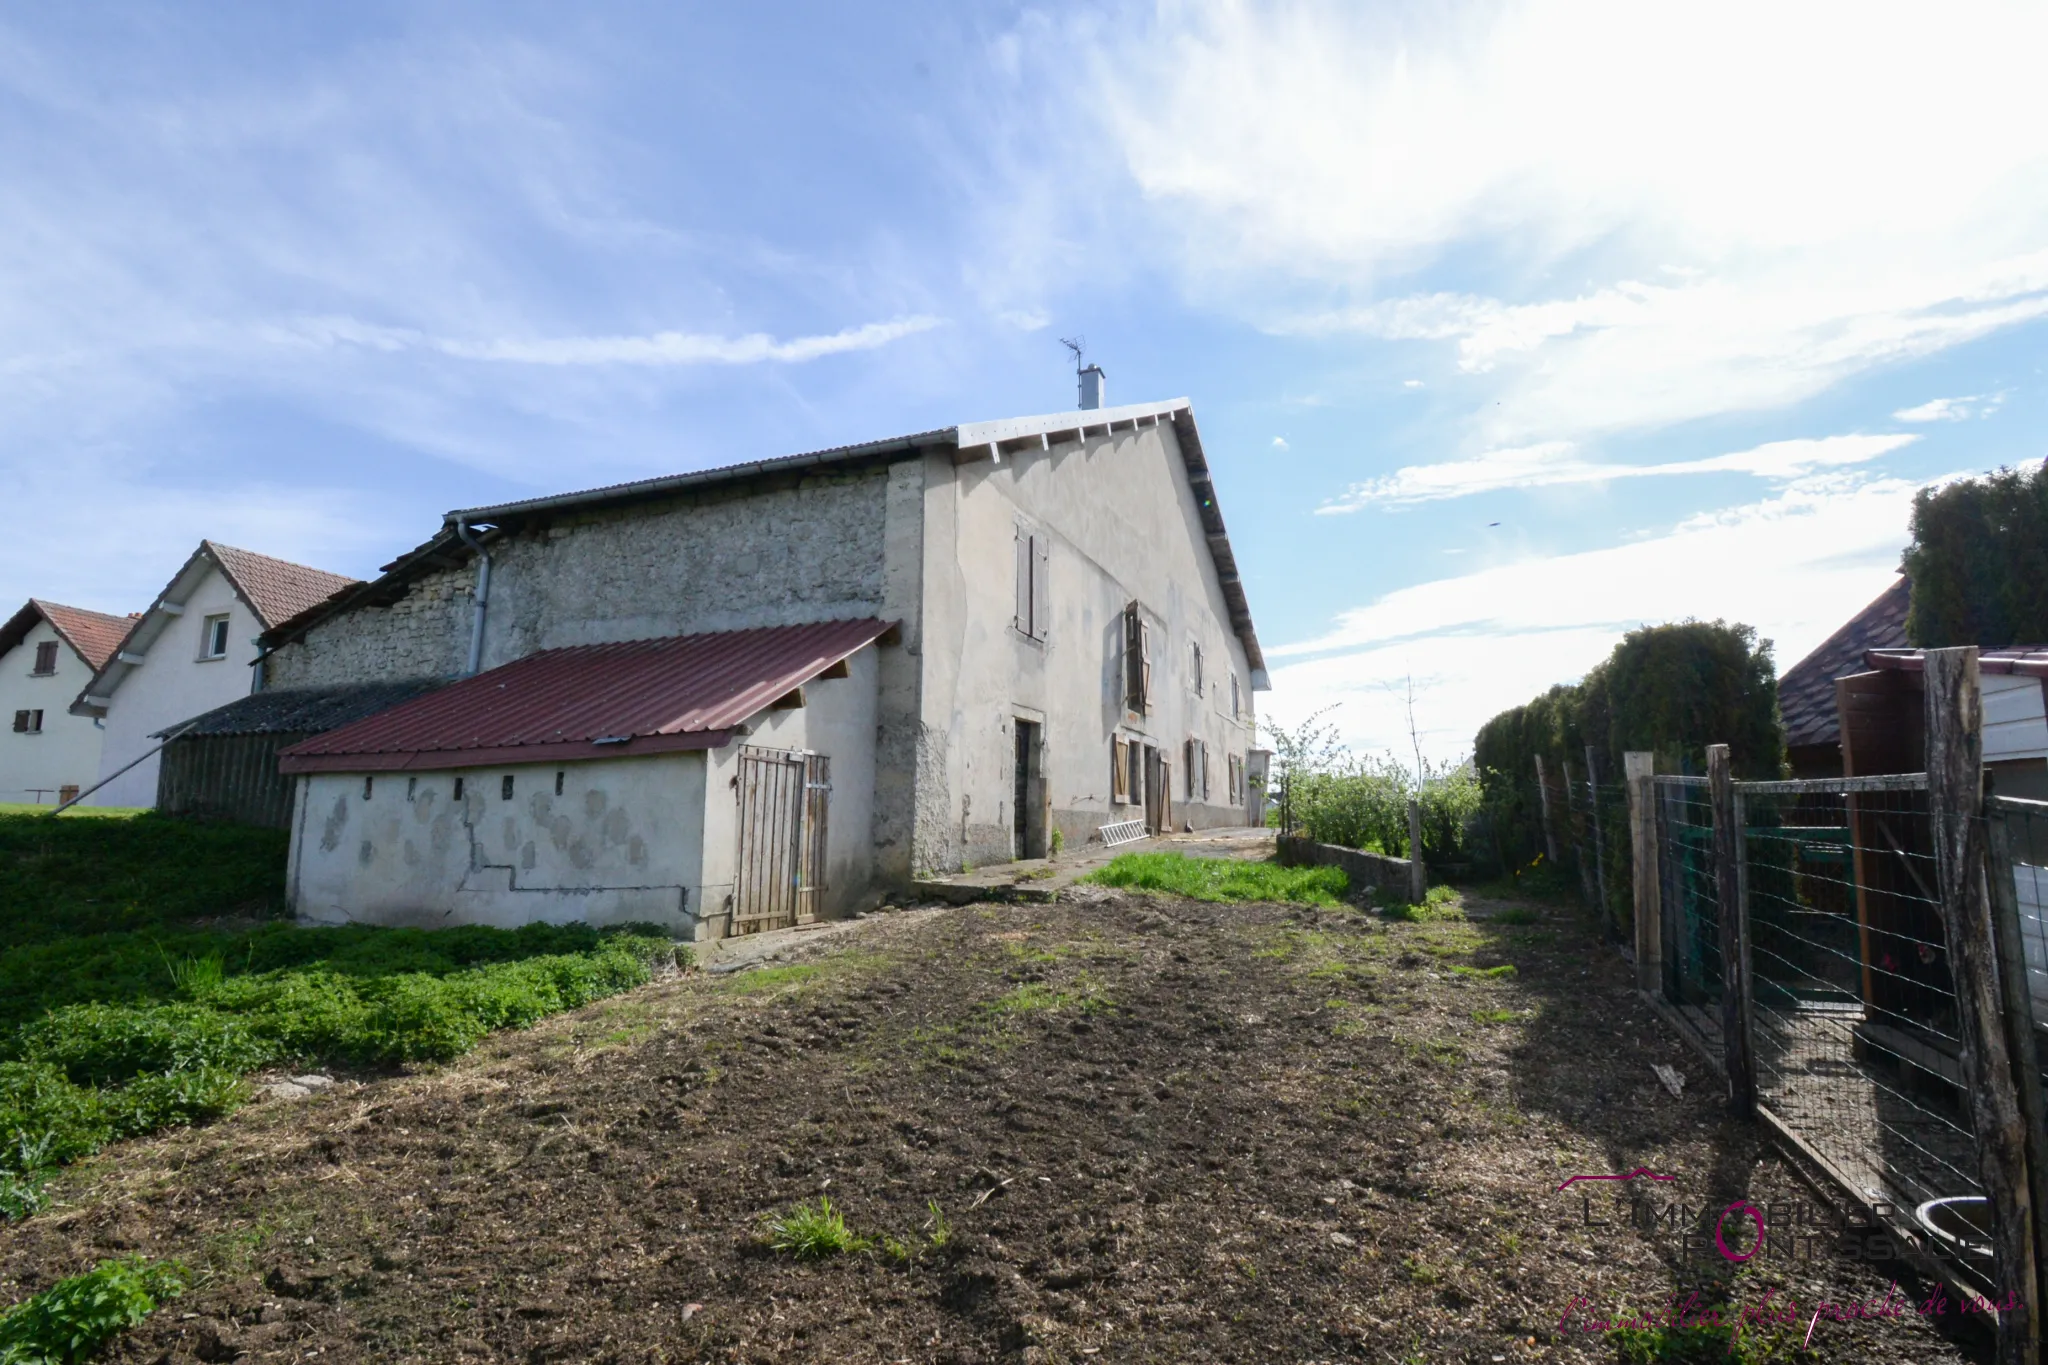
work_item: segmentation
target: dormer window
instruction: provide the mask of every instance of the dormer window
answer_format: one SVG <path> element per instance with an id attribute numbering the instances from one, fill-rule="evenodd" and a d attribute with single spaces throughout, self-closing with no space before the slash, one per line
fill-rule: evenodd
<path id="1" fill-rule="evenodd" d="M 203 622 L 202 645 L 200 657 L 204 659 L 221 659 L 227 655 L 229 646 L 230 617 L 224 614 L 206 617 Z"/>

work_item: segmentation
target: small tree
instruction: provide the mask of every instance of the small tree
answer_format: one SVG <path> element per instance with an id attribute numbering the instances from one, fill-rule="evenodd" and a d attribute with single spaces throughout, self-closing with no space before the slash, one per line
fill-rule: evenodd
<path id="1" fill-rule="evenodd" d="M 2005 468 L 1987 476 L 1921 490 L 1914 498 L 1910 542 L 1901 564 L 1912 585 L 1906 634 L 1915 645 L 1932 648 L 1974 644 L 1987 649 L 2048 642 L 2048 464 L 2027 469 Z"/>

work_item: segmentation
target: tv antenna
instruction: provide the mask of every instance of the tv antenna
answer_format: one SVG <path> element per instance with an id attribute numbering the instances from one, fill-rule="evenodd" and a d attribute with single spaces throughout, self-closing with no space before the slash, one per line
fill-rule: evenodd
<path id="1" fill-rule="evenodd" d="M 1078 335 L 1074 337 L 1060 338 L 1060 343 L 1072 353 L 1077 370 L 1083 367 L 1085 348 L 1085 336 Z"/>

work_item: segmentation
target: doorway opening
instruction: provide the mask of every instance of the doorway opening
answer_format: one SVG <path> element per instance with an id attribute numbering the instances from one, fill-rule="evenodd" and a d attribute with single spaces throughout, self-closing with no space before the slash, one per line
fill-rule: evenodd
<path id="1" fill-rule="evenodd" d="M 1013 794 L 1013 857 L 1018 858 L 1042 858 L 1048 856 L 1048 791 L 1043 772 L 1043 726 L 1037 722 L 1018 719 L 1013 721 L 1015 740 Z"/>

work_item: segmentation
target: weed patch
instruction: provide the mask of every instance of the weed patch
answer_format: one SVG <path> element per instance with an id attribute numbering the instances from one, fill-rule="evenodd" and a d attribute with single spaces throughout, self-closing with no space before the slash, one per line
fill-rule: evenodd
<path id="1" fill-rule="evenodd" d="M 853 1232 L 838 1209 L 834 1208 L 829 1198 L 821 1195 L 814 1203 L 800 1204 L 786 1214 L 771 1216 L 766 1223 L 765 1234 L 768 1245 L 774 1251 L 800 1259 L 817 1259 L 866 1249 L 871 1243 Z"/>
<path id="2" fill-rule="evenodd" d="M 1338 908 L 1349 889 L 1348 877 L 1339 869 L 1326 867 L 1289 868 L 1278 863 L 1228 859 L 1191 858 L 1177 853 L 1137 853 L 1122 855 L 1083 880 L 1105 886 L 1164 892 L 1201 900 L 1224 902 L 1283 902 Z"/>
<path id="3" fill-rule="evenodd" d="M 142 1322 L 163 1301 L 184 1292 L 188 1275 L 177 1262 L 150 1263 L 136 1257 L 99 1263 L 92 1271 L 61 1281 L 0 1315 L 0 1365 L 73 1365 L 94 1356 L 115 1335 Z"/>
<path id="4" fill-rule="evenodd" d="M 1386 912 L 1388 918 L 1411 923 L 1433 923 L 1463 921 L 1465 916 L 1458 894 L 1451 887 L 1441 885 L 1429 888 L 1422 903 L 1390 906 Z"/>

